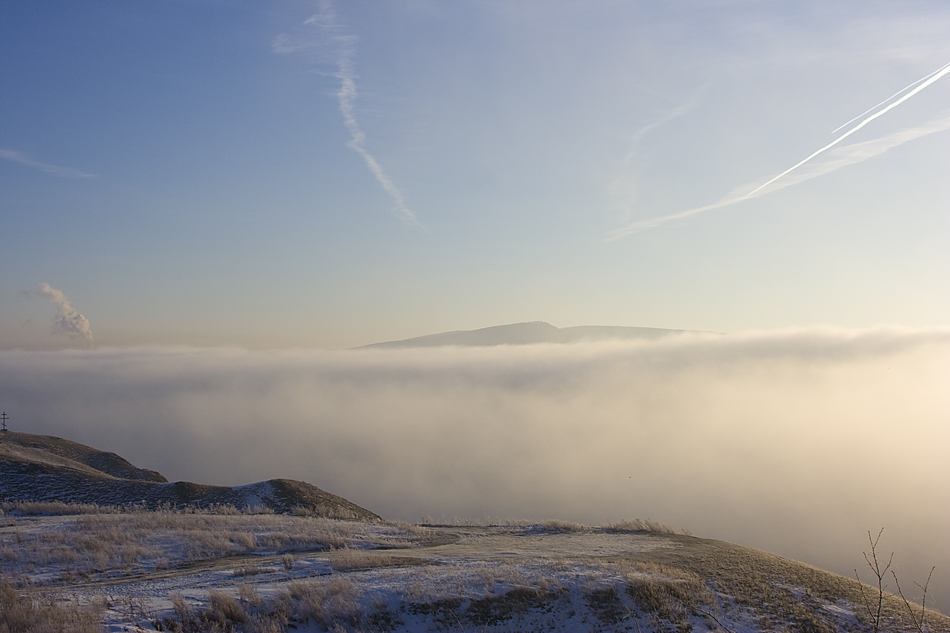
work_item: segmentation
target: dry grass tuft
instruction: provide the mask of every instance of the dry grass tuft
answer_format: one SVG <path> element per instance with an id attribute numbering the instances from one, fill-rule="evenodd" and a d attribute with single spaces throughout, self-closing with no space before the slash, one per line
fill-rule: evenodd
<path id="1" fill-rule="evenodd" d="M 623 520 L 606 525 L 602 529 L 606 532 L 611 533 L 622 532 L 646 532 L 664 534 L 677 534 L 676 530 L 669 526 L 649 519 L 646 520 L 636 519 L 630 520 Z M 683 530 L 679 533 L 688 534 L 688 531 Z"/>
<path id="2" fill-rule="evenodd" d="M 304 623 L 310 620 L 320 623 L 328 628 L 339 623 L 353 623 L 358 619 L 360 612 L 359 598 L 362 592 L 360 588 L 347 578 L 331 578 L 324 581 L 292 581 L 281 591 L 278 601 L 283 603 L 284 608 L 290 615 L 291 620 Z"/>
<path id="3" fill-rule="evenodd" d="M 26 571 L 42 568 L 58 573 L 60 581 L 90 580 L 122 573 L 140 573 L 158 569 L 175 569 L 199 561 L 254 554 L 275 554 L 350 549 L 354 546 L 396 548 L 410 547 L 424 538 L 427 531 L 393 526 L 378 526 L 332 519 L 269 514 L 203 513 L 165 509 L 166 510 L 90 514 L 74 517 L 66 515 L 59 523 L 40 530 L 15 530 L 0 534 L 0 574 L 22 574 Z M 293 558 L 285 558 L 282 562 L 288 570 L 293 568 Z M 255 573 L 249 567 L 244 575 Z"/>
<path id="4" fill-rule="evenodd" d="M 566 521 L 553 519 L 545 521 L 539 525 L 539 529 L 544 532 L 555 533 L 579 533 L 590 532 L 591 528 L 582 524 Z"/>
<path id="5" fill-rule="evenodd" d="M 12 587 L 5 577 L 0 582 L 0 630 L 4 633 L 49 633 L 57 631 L 68 631 L 72 633 L 99 633 L 104 609 L 101 604 L 96 603 L 84 608 L 73 602 L 69 602 L 63 605 L 50 596 L 22 594 Z"/>
<path id="6" fill-rule="evenodd" d="M 328 557 L 331 567 L 335 571 L 346 571 L 365 570 L 383 567 L 389 567 L 399 563 L 391 557 L 364 550 L 360 550 L 345 548 L 339 550 L 335 550 L 330 553 Z"/>

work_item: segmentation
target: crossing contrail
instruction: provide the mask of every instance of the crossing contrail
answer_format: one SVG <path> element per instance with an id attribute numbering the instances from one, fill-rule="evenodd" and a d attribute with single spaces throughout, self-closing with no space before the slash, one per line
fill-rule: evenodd
<path id="1" fill-rule="evenodd" d="M 629 234 L 655 227 L 670 221 L 683 218 L 707 211 L 726 207 L 751 198 L 761 196 L 764 189 L 833 147 L 871 122 L 912 97 L 950 72 L 950 62 L 895 94 L 903 93 L 911 86 L 916 86 L 911 91 L 879 111 L 865 118 L 850 130 L 788 169 L 747 193 L 742 192 L 748 185 L 739 186 L 717 202 L 668 215 L 643 220 L 626 225 L 609 232 L 605 241 L 615 241 Z M 903 131 L 883 139 L 882 147 L 866 148 L 856 157 L 848 157 L 839 161 L 830 169 L 820 170 L 811 176 L 799 179 L 798 182 L 832 171 L 842 166 L 867 159 L 889 148 L 934 132 L 950 129 L 950 125 L 944 118 L 921 127 Z M 882 104 L 878 104 L 873 110 Z"/>
<path id="2" fill-rule="evenodd" d="M 935 73 L 931 74 L 929 78 L 911 91 L 878 112 L 866 118 L 853 128 L 830 143 L 812 154 L 806 158 L 741 198 L 741 200 L 747 199 L 753 196 L 758 192 L 814 158 L 829 149 L 833 147 L 871 122 L 912 97 L 950 72 L 950 62 Z"/>
<path id="3" fill-rule="evenodd" d="M 831 132 L 833 134 L 881 106 L 908 90 L 950 66 L 950 62 L 948 64 L 928 75 L 910 84 L 896 93 L 895 93 L 883 101 L 868 109 Z"/>

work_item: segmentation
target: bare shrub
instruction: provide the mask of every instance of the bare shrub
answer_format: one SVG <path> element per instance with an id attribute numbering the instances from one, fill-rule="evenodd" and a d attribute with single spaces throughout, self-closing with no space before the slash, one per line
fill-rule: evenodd
<path id="1" fill-rule="evenodd" d="M 869 568 L 877 581 L 876 605 L 873 604 L 875 598 L 869 597 L 865 591 L 865 585 L 861 582 L 856 568 L 855 573 L 856 578 L 860 584 L 862 600 L 867 614 L 870 619 L 874 633 L 880 630 L 886 585 L 884 583 L 884 578 L 893 561 L 893 551 L 886 564 L 882 569 L 876 550 L 880 537 L 883 532 L 883 527 L 873 541 L 869 530 L 868 535 L 871 553 L 870 558 L 865 551 L 864 557 Z"/>
<path id="2" fill-rule="evenodd" d="M 935 567 L 932 568 L 924 585 L 918 583 L 914 583 L 918 588 L 922 590 L 921 609 L 919 619 L 917 616 L 914 609 L 906 598 L 900 586 L 898 578 L 895 572 L 892 572 L 898 591 L 900 597 L 908 611 L 915 629 L 920 633 L 924 633 L 925 628 L 926 606 L 927 593 L 932 576 Z"/>
<path id="3" fill-rule="evenodd" d="M 867 566 L 876 581 L 877 586 L 868 592 L 860 579 L 857 569 L 855 569 L 855 576 L 859 583 L 862 605 L 875 633 L 882 629 L 884 617 L 885 589 L 884 579 L 893 562 L 894 552 L 890 554 L 886 564 L 879 560 L 877 549 L 884 528 L 881 528 L 876 538 L 872 539 L 871 532 L 867 531 L 870 548 L 870 554 L 863 552 Z M 921 633 L 925 632 L 926 602 L 928 590 L 934 569 L 932 568 L 925 584 L 914 583 L 922 590 L 921 608 L 919 617 L 909 601 L 905 597 L 900 585 L 896 572 L 891 571 L 900 598 L 907 610 L 915 630 Z"/>

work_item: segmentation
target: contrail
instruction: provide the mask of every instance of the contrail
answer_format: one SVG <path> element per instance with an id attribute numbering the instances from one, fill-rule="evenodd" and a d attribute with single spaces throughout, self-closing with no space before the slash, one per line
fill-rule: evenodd
<path id="1" fill-rule="evenodd" d="M 869 123 L 905 101 L 950 72 L 950 62 L 916 83 L 921 83 L 915 89 L 880 111 L 868 117 L 852 129 L 794 166 L 747 193 L 742 192 L 750 185 L 741 185 L 717 202 L 668 215 L 638 221 L 613 230 L 607 234 L 606 241 L 615 241 L 629 234 L 652 228 L 673 220 L 680 219 L 703 212 L 729 206 L 753 197 L 764 195 L 759 192 L 839 143 L 846 138 Z M 843 157 L 828 168 L 823 169 L 782 186 L 789 186 L 829 172 L 849 164 L 863 161 L 888 149 L 917 138 L 948 129 L 950 129 L 950 118 L 944 116 L 917 128 L 907 129 L 884 138 L 854 146 L 854 151 Z"/>
<path id="2" fill-rule="evenodd" d="M 352 63 L 347 56 L 341 56 L 339 63 L 339 71 L 336 76 L 342 83 L 337 95 L 340 110 L 345 126 L 350 133 L 352 139 L 346 144 L 360 155 L 381 186 L 393 200 L 393 212 L 402 219 L 418 226 L 422 226 L 412 211 L 407 207 L 402 193 L 375 158 L 365 147 L 366 136 L 359 127 L 354 114 L 353 102 L 357 94 Z"/>
<path id="3" fill-rule="evenodd" d="M 0 149 L 0 157 L 9 160 L 37 169 L 44 172 L 54 174 L 62 177 L 82 179 L 91 178 L 96 178 L 96 174 L 91 174 L 69 167 L 64 167 L 41 162 L 34 160 L 28 156 L 16 151 L 7 149 Z"/>
<path id="4" fill-rule="evenodd" d="M 654 130 L 691 111 L 698 103 L 701 97 L 711 82 L 707 81 L 693 98 L 674 109 L 659 119 L 641 128 L 631 137 L 629 149 L 623 160 L 620 173 L 609 185 L 607 192 L 616 202 L 612 207 L 621 209 L 624 220 L 628 219 L 636 196 L 637 178 L 631 171 L 632 164 L 638 147 L 642 138 Z"/>
<path id="5" fill-rule="evenodd" d="M 950 63 L 948 63 L 923 83 L 896 101 L 874 114 L 865 119 L 852 129 L 790 168 L 744 196 L 740 199 L 748 199 L 761 190 L 837 144 L 849 136 L 861 129 L 869 123 L 912 97 L 945 75 L 950 72 Z"/>
<path id="6" fill-rule="evenodd" d="M 316 55 L 316 62 L 320 64 L 332 63 L 337 69 L 333 76 L 340 80 L 340 87 L 336 94 L 344 125 L 350 134 L 347 146 L 359 154 L 377 181 L 393 201 L 392 212 L 405 222 L 424 228 L 415 215 L 408 207 L 401 191 L 366 147 L 366 136 L 359 126 L 355 116 L 353 103 L 357 95 L 355 66 L 353 61 L 355 36 L 341 34 L 342 26 L 338 21 L 332 5 L 328 0 L 321 1 L 321 11 L 304 21 L 304 27 L 316 27 L 320 33 L 316 38 L 311 34 L 281 34 L 276 37 L 272 46 L 276 53 L 294 53 L 308 51 Z M 335 58 L 330 62 L 326 53 Z"/>
<path id="7" fill-rule="evenodd" d="M 948 64 L 935 71 L 929 75 L 912 83 L 891 96 L 848 121 L 831 132 L 833 134 L 881 106 L 913 87 L 950 66 L 950 62 Z"/>

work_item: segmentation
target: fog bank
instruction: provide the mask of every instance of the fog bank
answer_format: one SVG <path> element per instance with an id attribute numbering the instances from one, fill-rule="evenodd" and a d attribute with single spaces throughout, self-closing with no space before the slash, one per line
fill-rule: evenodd
<path id="1" fill-rule="evenodd" d="M 14 430 L 57 435 L 116 452 L 171 479 L 235 485 L 276 477 L 303 479 L 389 518 L 453 517 L 552 518 L 598 523 L 627 518 L 650 518 L 712 538 L 719 538 L 779 553 L 848 575 L 863 562 L 867 531 L 886 527 L 881 547 L 894 552 L 900 579 L 922 581 L 933 564 L 938 608 L 950 612 L 950 337 L 950 331 L 811 329 L 721 336 L 688 335 L 655 341 L 431 349 L 255 352 L 233 349 L 150 348 L 45 352 L 0 351 L 0 399 Z"/>

